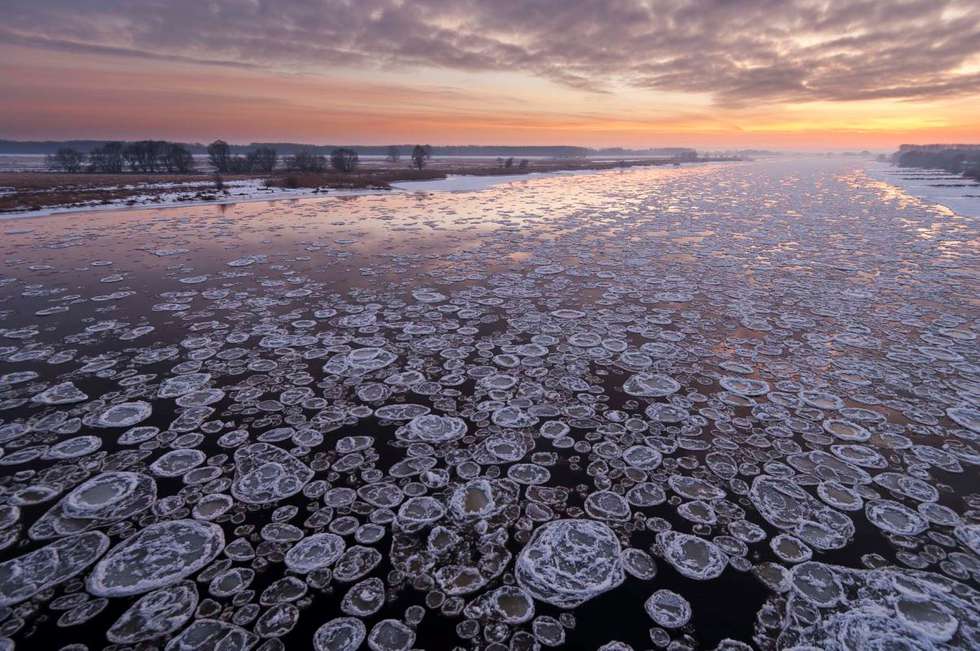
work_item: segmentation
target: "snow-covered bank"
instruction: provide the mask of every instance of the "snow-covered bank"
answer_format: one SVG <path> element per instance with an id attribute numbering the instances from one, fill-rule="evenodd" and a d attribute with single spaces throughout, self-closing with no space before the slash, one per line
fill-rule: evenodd
<path id="1" fill-rule="evenodd" d="M 958 215 L 972 217 L 980 217 L 980 184 L 957 174 L 952 174 L 943 170 L 934 170 L 915 168 L 900 168 L 887 163 L 872 162 L 867 167 L 867 172 L 870 177 L 898 187 L 911 195 L 932 203 L 942 205 Z"/>
<path id="2" fill-rule="evenodd" d="M 158 184 L 161 192 L 144 196 L 128 197 L 103 203 L 95 203 L 80 205 L 46 207 L 41 209 L 10 212 L 0 212 L 0 220 L 20 219 L 66 213 L 136 209 L 184 207 L 204 205 L 227 205 L 240 203 L 317 197 L 326 198 L 384 194 L 392 192 L 465 192 L 480 191 L 497 185 L 546 177 L 569 175 L 606 173 L 611 170 L 573 170 L 522 174 L 482 176 L 476 175 L 451 175 L 444 179 L 429 181 L 408 181 L 392 184 L 391 190 L 377 189 L 344 189 L 302 188 L 290 189 L 265 186 L 262 179 L 254 179 L 225 182 L 225 193 L 214 192 L 214 199 L 197 199 L 198 193 L 191 193 L 186 184 Z"/>
<path id="3" fill-rule="evenodd" d="M 444 192 L 476 192 L 504 184 L 554 177 L 607 174 L 619 174 L 649 169 L 641 166 L 628 168 L 560 170 L 501 175 L 451 174 L 441 180 L 407 181 L 390 183 L 391 190 L 360 188 L 356 189 L 314 188 L 307 187 L 292 189 L 266 186 L 263 179 L 225 181 L 223 193 L 210 188 L 203 192 L 199 183 L 164 183 L 138 186 L 144 189 L 160 190 L 149 194 L 125 197 L 105 202 L 51 206 L 35 210 L 0 212 L 0 220 L 6 220 L 46 216 L 56 214 L 114 210 L 184 207 L 204 205 L 227 205 L 239 203 L 282 200 L 286 199 L 347 197 L 391 193 Z M 113 186 L 109 190 L 129 186 Z"/>
<path id="4" fill-rule="evenodd" d="M 215 199 L 196 199 L 185 190 L 181 191 L 180 184 L 166 184 L 174 190 L 138 197 L 129 197 L 98 204 L 47 207 L 42 209 L 11 212 L 0 212 L 0 220 L 7 220 L 46 216 L 65 213 L 183 207 L 206 205 L 227 205 L 241 203 L 317 197 L 344 197 L 387 193 L 389 190 L 361 189 L 348 190 L 343 189 L 303 188 L 290 189 L 266 187 L 261 179 L 225 182 L 226 193 L 215 193 Z"/>

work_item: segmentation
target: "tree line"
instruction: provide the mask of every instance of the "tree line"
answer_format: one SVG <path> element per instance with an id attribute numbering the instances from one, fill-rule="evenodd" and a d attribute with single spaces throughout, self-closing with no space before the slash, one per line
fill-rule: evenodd
<path id="1" fill-rule="evenodd" d="M 278 159 L 278 155 L 275 149 L 267 147 L 260 147 L 244 155 L 232 155 L 230 146 L 222 140 L 214 140 L 207 148 L 209 162 L 217 173 L 236 173 L 271 172 L 276 166 Z"/>
<path id="2" fill-rule="evenodd" d="M 179 143 L 154 140 L 131 142 L 109 142 L 94 148 L 87 154 L 71 147 L 63 147 L 45 157 L 48 170 L 69 173 L 81 172 L 117 174 L 127 171 L 137 173 L 189 173 L 195 171 L 195 160 L 187 147 Z M 219 138 L 207 146 L 208 161 L 214 172 L 235 174 L 248 173 L 271 173 L 281 163 L 285 170 L 307 172 L 323 172 L 330 168 L 343 173 L 353 172 L 359 165 L 359 154 L 351 148 L 336 148 L 327 157 L 310 147 L 281 158 L 273 147 L 261 146 L 243 155 L 233 153 L 231 145 Z M 416 145 L 411 153 L 412 166 L 421 170 L 432 157 L 431 145 Z M 398 162 L 402 156 L 398 146 L 389 146 L 386 153 L 387 161 Z"/>
<path id="3" fill-rule="evenodd" d="M 86 172 L 118 174 L 127 169 L 133 172 L 146 173 L 188 173 L 194 169 L 193 156 L 187 148 L 179 143 L 151 140 L 130 143 L 116 142 L 105 143 L 93 149 L 87 154 L 72 148 L 60 148 L 57 152 L 46 157 L 46 164 L 49 170 L 70 173 Z"/>
<path id="4" fill-rule="evenodd" d="M 935 169 L 941 169 L 953 173 L 959 173 L 971 179 L 980 180 L 980 146 L 973 148 L 952 146 L 945 148 L 926 147 L 919 149 L 904 146 L 896 155 L 896 164 L 901 167 L 911 167 Z"/>

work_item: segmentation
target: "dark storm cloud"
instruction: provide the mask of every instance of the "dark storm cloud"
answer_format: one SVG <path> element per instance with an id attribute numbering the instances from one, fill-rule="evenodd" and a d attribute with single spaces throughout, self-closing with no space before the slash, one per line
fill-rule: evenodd
<path id="1" fill-rule="evenodd" d="M 810 100 L 919 99 L 975 93 L 980 87 L 980 75 L 957 72 L 980 53 L 980 3 L 975 0 L 601 0 L 491 0 L 486 2 L 445 0 L 8 0 L 0 41 L 32 42 L 37 47 L 84 50 L 123 55 L 288 69 L 293 66 L 327 68 L 337 65 L 409 70 L 417 65 L 468 71 L 521 71 L 580 89 L 603 91 L 614 82 L 658 90 L 708 93 L 721 105 Z"/>

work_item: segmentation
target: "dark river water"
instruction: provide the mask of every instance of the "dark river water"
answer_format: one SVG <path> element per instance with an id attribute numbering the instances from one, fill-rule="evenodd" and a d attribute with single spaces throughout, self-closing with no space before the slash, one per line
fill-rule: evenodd
<path id="1" fill-rule="evenodd" d="M 0 649 L 396 649 L 671 648 L 971 649 L 980 647 L 980 345 L 980 229 L 977 222 L 872 178 L 856 161 L 779 161 L 538 178 L 465 193 L 422 193 L 87 213 L 0 222 Z"/>

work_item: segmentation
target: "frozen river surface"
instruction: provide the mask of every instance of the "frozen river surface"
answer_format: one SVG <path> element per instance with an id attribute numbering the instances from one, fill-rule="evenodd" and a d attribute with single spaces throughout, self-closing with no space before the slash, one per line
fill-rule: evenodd
<path id="1" fill-rule="evenodd" d="M 0 649 L 357 649 L 747 649 L 980 649 L 980 346 L 980 230 L 975 219 L 914 198 L 849 161 L 780 161 L 532 179 L 472 193 L 420 194 L 65 215 L 0 224 Z"/>

